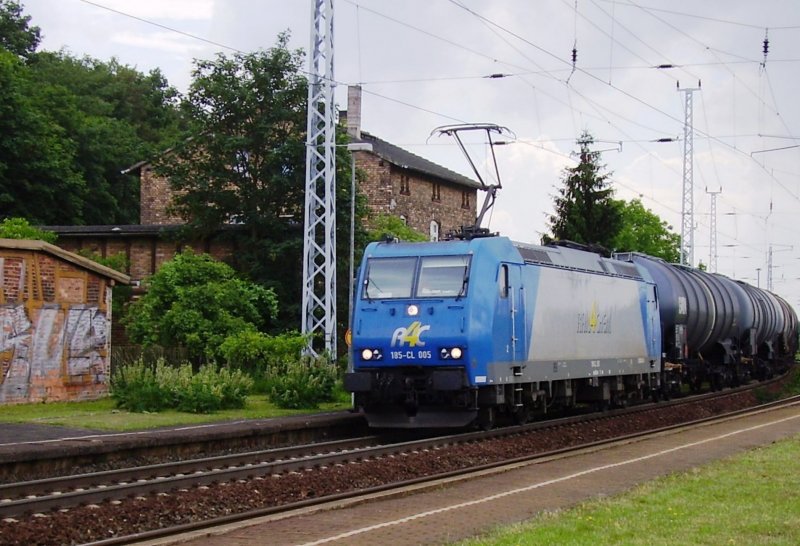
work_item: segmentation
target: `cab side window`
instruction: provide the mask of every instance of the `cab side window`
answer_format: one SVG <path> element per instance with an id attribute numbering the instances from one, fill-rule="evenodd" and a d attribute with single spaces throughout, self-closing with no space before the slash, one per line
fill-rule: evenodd
<path id="1" fill-rule="evenodd" d="M 504 299 L 508 297 L 509 291 L 509 276 L 508 265 L 505 264 L 501 265 L 498 277 L 498 281 L 500 294 L 500 297 Z"/>

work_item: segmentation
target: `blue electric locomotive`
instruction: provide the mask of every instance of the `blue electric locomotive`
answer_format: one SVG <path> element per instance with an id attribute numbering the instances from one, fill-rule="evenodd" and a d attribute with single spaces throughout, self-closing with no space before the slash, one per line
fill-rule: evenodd
<path id="1" fill-rule="evenodd" d="M 577 402 L 624 403 L 631 397 L 646 397 L 661 386 L 661 332 L 655 286 L 647 271 L 637 266 L 568 247 L 546 247 L 513 243 L 505 237 L 483 237 L 432 243 L 373 243 L 368 246 L 359 272 L 352 331 L 353 367 L 344 382 L 372 426 L 411 427 L 463 426 L 476 422 L 488 425 L 501 413 L 522 421 L 553 404 L 571 405 Z"/>
<path id="2" fill-rule="evenodd" d="M 621 406 L 632 400 L 671 395 L 687 383 L 694 388 L 707 381 L 713 390 L 772 374 L 794 355 L 798 347 L 798 320 L 792 308 L 777 295 L 724 277 L 638 254 L 625 254 L 614 260 L 571 246 L 540 246 L 515 243 L 504 237 L 480 237 L 432 243 L 374 243 L 368 246 L 359 272 L 353 319 L 353 370 L 345 376 L 345 387 L 353 393 L 355 405 L 374 427 L 436 427 L 492 424 L 499 415 L 523 422 L 555 405 L 561 407 L 584 403 Z"/>

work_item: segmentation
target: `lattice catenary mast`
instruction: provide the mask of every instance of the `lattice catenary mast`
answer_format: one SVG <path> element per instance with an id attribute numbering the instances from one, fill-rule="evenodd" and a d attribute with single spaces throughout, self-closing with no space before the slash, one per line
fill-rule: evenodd
<path id="1" fill-rule="evenodd" d="M 698 87 L 681 89 L 678 84 L 678 90 L 684 92 L 685 96 L 684 152 L 683 157 L 683 188 L 681 233 L 680 264 L 693 265 L 694 234 L 693 189 L 693 92 L 701 89 L 698 81 Z"/>
<path id="2" fill-rule="evenodd" d="M 333 66 L 333 0 L 312 0 L 314 8 L 311 31 L 306 158 L 303 282 L 302 309 L 302 333 L 311 336 L 305 353 L 316 356 L 327 350 L 332 358 L 336 358 L 336 292 L 335 167 L 335 108 L 333 100 L 334 77 Z"/>
<path id="3" fill-rule="evenodd" d="M 709 191 L 706 187 L 706 193 L 710 194 L 711 198 L 710 211 L 710 230 L 709 271 L 713 273 L 717 273 L 718 263 L 717 240 L 717 217 L 716 196 L 722 192 L 722 187 L 717 191 Z"/>

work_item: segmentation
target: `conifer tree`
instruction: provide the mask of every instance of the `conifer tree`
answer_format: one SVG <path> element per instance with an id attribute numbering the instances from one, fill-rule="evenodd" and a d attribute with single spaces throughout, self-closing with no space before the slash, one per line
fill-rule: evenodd
<path id="1" fill-rule="evenodd" d="M 614 191 L 609 182 L 610 173 L 604 173 L 605 165 L 600 164 L 600 152 L 590 150 L 595 138 L 585 130 L 578 140 L 580 161 L 577 166 L 565 168 L 563 175 L 563 187 L 558 189 L 558 194 L 554 197 L 555 213 L 549 217 L 550 234 L 543 237 L 543 242 L 547 243 L 556 240 L 566 240 L 589 245 L 599 245 L 611 250 L 614 246 L 614 241 L 622 225 L 622 216 L 618 202 L 613 199 Z"/>

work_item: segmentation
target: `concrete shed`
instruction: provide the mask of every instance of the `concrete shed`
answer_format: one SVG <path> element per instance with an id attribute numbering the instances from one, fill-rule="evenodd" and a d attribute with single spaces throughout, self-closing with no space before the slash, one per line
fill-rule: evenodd
<path id="1" fill-rule="evenodd" d="M 128 276 L 83 257 L 42 241 L 28 240 L 0 239 L 0 404 L 93 399 L 107 394 L 110 369 L 111 297 L 111 289 L 116 283 L 127 284 L 131 281 Z"/>

